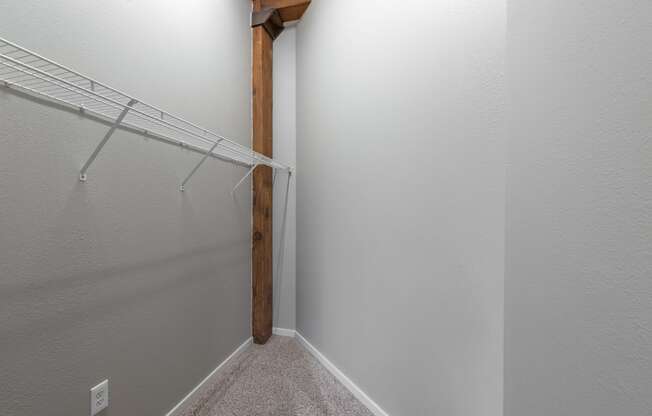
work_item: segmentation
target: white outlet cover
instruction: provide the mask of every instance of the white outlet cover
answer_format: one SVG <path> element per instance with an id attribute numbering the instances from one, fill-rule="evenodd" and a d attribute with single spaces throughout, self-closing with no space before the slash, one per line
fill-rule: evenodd
<path id="1" fill-rule="evenodd" d="M 109 403 L 109 384 L 108 380 L 105 380 L 90 390 L 90 406 L 91 410 L 90 415 L 94 416 L 100 412 L 104 409 L 108 407 Z"/>

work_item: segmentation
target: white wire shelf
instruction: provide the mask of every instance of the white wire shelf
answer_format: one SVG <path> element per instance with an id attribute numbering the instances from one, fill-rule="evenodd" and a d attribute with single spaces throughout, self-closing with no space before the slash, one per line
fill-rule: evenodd
<path id="1" fill-rule="evenodd" d="M 180 190 L 209 156 L 252 168 L 262 165 L 291 173 L 291 168 L 217 133 L 213 132 L 140 100 L 118 90 L 6 40 L 0 37 L 0 83 L 6 87 L 15 88 L 24 92 L 73 107 L 82 112 L 112 121 L 113 125 L 80 171 L 80 180 L 86 180 L 86 172 L 117 127 L 124 126 L 150 136 L 204 153 L 203 157 L 182 183 Z"/>

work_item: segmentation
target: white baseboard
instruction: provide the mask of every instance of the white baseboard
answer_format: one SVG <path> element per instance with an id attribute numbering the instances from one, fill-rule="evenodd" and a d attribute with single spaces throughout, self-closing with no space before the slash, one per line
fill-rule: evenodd
<path id="1" fill-rule="evenodd" d="M 176 416 L 181 414 L 185 407 L 190 405 L 197 397 L 195 397 L 199 392 L 202 386 L 209 382 L 229 361 L 236 357 L 253 343 L 253 338 L 249 338 L 230 355 L 189 393 L 172 409 L 165 416 Z"/>
<path id="2" fill-rule="evenodd" d="M 280 336 L 291 337 L 295 337 L 296 333 L 296 331 L 292 329 L 279 328 L 275 327 L 273 329 L 273 334 Z"/>
<path id="3" fill-rule="evenodd" d="M 376 416 L 390 416 L 362 390 L 318 350 L 303 337 L 298 331 L 294 331 L 297 339 L 325 368 L 331 373 L 364 405 Z"/>

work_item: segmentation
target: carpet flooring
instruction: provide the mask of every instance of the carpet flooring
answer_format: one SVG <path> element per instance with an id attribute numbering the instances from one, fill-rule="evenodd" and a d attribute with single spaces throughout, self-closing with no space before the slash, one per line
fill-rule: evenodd
<path id="1" fill-rule="evenodd" d="M 253 345 L 227 364 L 213 380 L 202 388 L 196 401 L 182 416 L 373 416 L 371 412 L 365 407 L 309 353 L 294 338 L 274 336 L 264 346 Z"/>

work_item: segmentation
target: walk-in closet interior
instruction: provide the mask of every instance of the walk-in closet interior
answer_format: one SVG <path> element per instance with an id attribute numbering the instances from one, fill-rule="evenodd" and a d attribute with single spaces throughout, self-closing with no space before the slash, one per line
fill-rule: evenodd
<path id="1" fill-rule="evenodd" d="M 652 416 L 652 2 L 648 0 L 46 0 L 0 0 L 0 416 Z"/>

